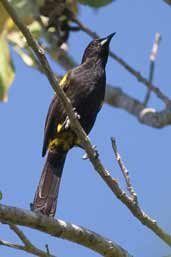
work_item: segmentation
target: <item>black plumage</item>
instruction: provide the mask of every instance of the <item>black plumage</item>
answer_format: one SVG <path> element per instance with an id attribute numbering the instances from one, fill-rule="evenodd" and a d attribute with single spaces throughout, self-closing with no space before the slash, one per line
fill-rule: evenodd
<path id="1" fill-rule="evenodd" d="M 94 39 L 87 47 L 84 52 L 81 64 L 67 73 L 60 82 L 60 85 L 70 100 L 75 110 L 79 116 L 79 120 L 83 128 L 88 135 L 93 126 L 104 99 L 105 92 L 106 78 L 105 67 L 107 62 L 109 51 L 109 43 L 114 34 L 114 33 L 105 38 L 99 39 Z M 32 209 L 36 211 L 40 211 L 44 214 L 51 216 L 55 215 L 57 199 L 62 172 L 67 152 L 74 146 L 80 146 L 80 143 L 75 133 L 70 127 L 66 127 L 65 123 L 67 119 L 67 115 L 65 110 L 57 95 L 55 95 L 50 105 L 45 125 L 43 149 L 42 152 L 42 156 L 45 156 L 46 152 L 48 151 L 47 157 L 32 206 Z"/>

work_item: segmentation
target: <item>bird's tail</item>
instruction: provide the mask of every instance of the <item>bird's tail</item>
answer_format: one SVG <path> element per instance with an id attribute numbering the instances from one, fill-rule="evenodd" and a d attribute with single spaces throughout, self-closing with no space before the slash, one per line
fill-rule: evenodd
<path id="1" fill-rule="evenodd" d="M 31 205 L 31 209 L 34 211 L 39 211 L 44 214 L 50 216 L 54 216 L 56 211 L 57 200 L 62 173 L 67 153 L 62 151 L 56 150 L 52 152 L 49 152 L 45 163 L 39 183 L 39 184 L 36 191 L 33 203 Z"/>

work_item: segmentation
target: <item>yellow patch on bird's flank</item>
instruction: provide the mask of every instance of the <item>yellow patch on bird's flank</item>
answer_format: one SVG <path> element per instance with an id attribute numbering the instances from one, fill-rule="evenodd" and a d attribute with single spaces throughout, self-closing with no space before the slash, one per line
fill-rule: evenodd
<path id="1" fill-rule="evenodd" d="M 56 138 L 51 140 L 48 146 L 48 150 L 51 151 L 52 151 L 58 146 L 59 146 L 65 151 L 67 151 L 75 145 L 80 145 L 80 140 L 76 137 L 77 136 L 72 133 L 74 132 L 66 132 L 64 131 L 59 134 L 58 134 Z M 57 132 L 61 130 L 62 126 L 62 124 L 58 124 L 57 128 Z"/>
<path id="2" fill-rule="evenodd" d="M 53 150 L 56 145 L 58 145 L 58 139 L 56 139 L 58 138 L 54 139 L 51 141 L 50 142 L 48 146 L 48 150 L 51 150 L 49 151 Z"/>
<path id="3" fill-rule="evenodd" d="M 63 126 L 60 122 L 57 126 L 57 133 L 60 133 Z"/>
<path id="4" fill-rule="evenodd" d="M 65 151 L 69 150 L 73 143 L 73 139 L 71 136 L 71 138 L 66 135 L 65 136 L 60 138 L 56 138 L 50 141 L 49 146 L 48 144 L 48 149 L 49 151 L 53 151 L 55 148 L 55 147 L 59 145 L 62 146 L 63 150 Z"/>
<path id="5" fill-rule="evenodd" d="M 60 81 L 59 84 L 62 88 L 66 83 L 68 78 L 68 73 L 66 73 Z"/>

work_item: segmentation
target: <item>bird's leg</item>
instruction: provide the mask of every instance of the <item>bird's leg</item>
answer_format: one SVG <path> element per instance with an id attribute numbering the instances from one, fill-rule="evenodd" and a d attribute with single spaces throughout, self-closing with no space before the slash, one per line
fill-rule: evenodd
<path id="1" fill-rule="evenodd" d="M 70 125 L 70 121 L 68 116 L 67 114 L 65 121 L 63 122 L 61 131 L 64 130 L 65 130 L 69 129 Z M 76 112 L 76 108 L 74 107 L 73 109 L 75 116 L 78 120 L 80 119 L 80 115 Z"/>
<path id="2" fill-rule="evenodd" d="M 80 117 L 80 116 L 77 112 L 75 107 L 73 107 L 73 109 L 75 116 L 79 121 Z"/>
<path id="3" fill-rule="evenodd" d="M 94 157 L 95 159 L 99 157 L 99 154 L 96 148 L 97 148 L 96 145 L 93 145 L 94 153 Z M 89 158 L 89 157 L 87 153 L 85 153 L 82 158 L 84 160 L 90 159 Z"/>

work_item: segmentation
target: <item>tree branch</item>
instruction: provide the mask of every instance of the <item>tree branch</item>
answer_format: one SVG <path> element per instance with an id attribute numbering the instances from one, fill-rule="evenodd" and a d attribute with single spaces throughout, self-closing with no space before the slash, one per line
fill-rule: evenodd
<path id="1" fill-rule="evenodd" d="M 33 246 L 31 242 L 24 234 L 17 226 L 13 224 L 9 224 L 10 229 L 14 231 L 14 232 L 20 239 L 24 244 L 26 246 L 30 248 L 34 247 Z"/>
<path id="2" fill-rule="evenodd" d="M 161 36 L 160 33 L 157 32 L 155 35 L 155 37 L 153 45 L 150 56 L 150 62 L 149 77 L 149 81 L 151 85 L 153 81 L 155 67 L 155 63 L 156 59 L 159 46 L 161 40 Z M 148 87 L 147 93 L 144 100 L 144 106 L 147 106 L 147 104 L 150 98 L 150 93 L 151 91 Z"/>
<path id="3" fill-rule="evenodd" d="M 47 252 L 47 256 L 50 256 L 50 252 L 48 244 L 45 244 L 46 252 Z"/>
<path id="4" fill-rule="evenodd" d="M 11 17 L 22 32 L 31 48 L 32 48 L 40 62 L 47 76 L 49 81 L 54 89 L 56 89 L 56 93 L 57 93 L 66 111 L 71 122 L 71 126 L 80 140 L 82 145 L 86 151 L 92 164 L 94 168 L 102 178 L 111 190 L 116 196 L 118 198 L 125 204 L 135 217 L 139 219 L 141 223 L 145 225 L 149 228 L 165 242 L 169 245 L 171 245 L 171 236 L 166 233 L 157 225 L 156 221 L 152 219 L 143 212 L 145 211 L 142 210 L 124 193 L 120 187 L 117 181 L 110 176 L 109 172 L 105 169 L 100 160 L 97 156 L 96 151 L 91 144 L 91 142 L 78 121 L 72 107 L 71 103 L 57 83 L 57 80 L 53 73 L 45 56 L 44 52 L 37 43 L 32 37 L 29 31 L 21 21 L 13 8 L 9 3 L 9 2 L 5 0 L 1 0 L 3 5 Z M 43 225 L 46 226 L 46 224 Z"/>
<path id="5" fill-rule="evenodd" d="M 66 222 L 61 220 L 57 220 L 46 216 L 41 214 L 36 213 L 22 209 L 8 206 L 0 204 L 0 220 L 3 222 L 16 224 L 26 226 L 46 233 L 52 236 L 62 238 L 79 244 L 95 251 L 103 256 L 108 257 L 132 257 L 125 250 L 110 240 L 105 238 L 94 232 L 77 225 Z M 47 253 L 46 256 L 47 257 Z"/>
<path id="6" fill-rule="evenodd" d="M 16 234 L 21 240 L 24 244 L 25 245 L 21 245 L 5 241 L 6 240 L 0 240 L 0 245 L 9 247 L 15 249 L 24 251 L 32 254 L 37 256 L 44 257 L 56 257 L 53 255 L 49 254 L 49 255 L 45 252 L 39 249 L 33 245 L 30 241 L 24 234 L 16 225 L 12 224 L 9 224 L 10 227 Z"/>
<path id="7" fill-rule="evenodd" d="M 158 87 L 152 84 L 137 71 L 134 69 L 127 63 L 121 58 L 114 53 L 115 52 L 110 51 L 109 55 L 116 61 L 121 65 L 129 72 L 134 76 L 136 77 L 138 81 L 143 83 L 148 89 L 152 91 L 167 105 L 169 105 L 171 101 L 168 97 L 164 95 Z M 77 23 L 80 27 L 80 29 L 89 35 L 90 37 L 95 38 L 99 38 L 99 35 L 91 30 L 91 29 L 86 26 L 80 21 L 76 18 L 74 18 L 73 21 Z"/>
<path id="8" fill-rule="evenodd" d="M 14 249 L 26 251 L 25 248 L 25 246 L 20 245 L 13 243 L 3 240 L 0 240 L 0 245 L 2 246 L 6 246 Z"/>
<path id="9" fill-rule="evenodd" d="M 114 137 L 111 138 L 112 143 L 112 147 L 114 151 L 115 157 L 117 161 L 122 173 L 126 183 L 128 192 L 129 192 L 132 199 L 135 204 L 138 204 L 137 198 L 137 194 L 136 194 L 132 185 L 131 182 L 129 175 L 129 173 L 127 169 L 122 160 L 121 156 L 118 151 L 117 146 L 117 145 L 116 141 Z"/>
<path id="10" fill-rule="evenodd" d="M 157 128 L 161 128 L 171 124 L 171 109 L 167 108 L 159 112 L 152 108 L 145 108 L 143 104 L 141 102 L 134 98 L 123 92 L 121 88 L 108 85 L 106 89 L 105 102 L 110 105 L 115 107 L 124 109 L 124 110 L 133 115 L 142 123 L 151 127 Z"/>

